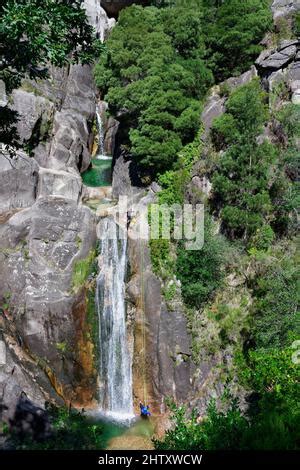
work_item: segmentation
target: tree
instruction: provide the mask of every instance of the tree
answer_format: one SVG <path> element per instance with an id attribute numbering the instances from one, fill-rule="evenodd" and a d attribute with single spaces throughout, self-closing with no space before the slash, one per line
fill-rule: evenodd
<path id="1" fill-rule="evenodd" d="M 205 0 L 206 11 L 205 20 L 206 43 L 208 50 L 207 57 L 210 63 L 215 76 L 218 81 L 222 80 L 230 76 L 239 74 L 249 68 L 262 49 L 260 43 L 267 31 L 271 29 L 272 25 L 272 18 L 269 0 L 227 0 L 223 2 L 210 0 Z"/>
<path id="2" fill-rule="evenodd" d="M 299 159 L 299 151 L 297 141 L 300 134 L 300 110 L 298 105 L 294 105 L 291 103 L 283 106 L 276 116 L 280 123 L 283 134 L 283 145 L 280 146 L 280 154 L 279 163 L 276 170 L 272 185 L 270 189 L 270 194 L 274 208 L 274 217 L 271 224 L 273 229 L 280 235 L 292 235 L 297 232 L 297 209 L 299 206 L 299 192 L 297 186 Z"/>
<path id="3" fill-rule="evenodd" d="M 224 240 L 219 236 L 213 234 L 213 230 L 212 221 L 206 213 L 205 221 L 204 244 L 201 250 L 193 251 L 188 251 L 180 244 L 177 251 L 177 260 L 176 262 L 177 276 L 180 280 L 182 285 L 182 295 L 186 304 L 193 307 L 200 308 L 203 304 L 222 283 L 225 245 Z"/>
<path id="4" fill-rule="evenodd" d="M 209 404 L 205 418 L 198 422 L 196 409 L 189 415 L 186 408 L 171 406 L 173 425 L 171 429 L 167 431 L 163 439 L 154 441 L 156 450 L 298 450 L 300 446 L 299 439 L 300 424 L 299 391 L 299 365 L 292 363 L 292 350 L 287 348 L 282 350 L 272 349 L 267 352 L 259 350 L 253 351 L 249 354 L 248 362 L 242 359 L 240 365 L 241 378 L 245 386 L 253 390 L 256 399 L 249 408 L 246 415 L 240 410 L 236 401 L 231 400 L 225 411 L 219 411 L 213 401 Z"/>
<path id="5" fill-rule="evenodd" d="M 55 65 L 61 66 L 71 60 L 87 62 L 91 61 L 95 50 L 95 43 L 92 27 L 88 24 L 81 0 L 7 0 L 0 3 L 0 53 L 1 59 L 0 76 L 9 87 L 9 78 L 13 86 L 27 73 L 34 77 L 42 73 L 45 66 L 50 62 Z"/>
<path id="6" fill-rule="evenodd" d="M 172 168 L 182 147 L 193 140 L 200 126 L 200 102 L 213 78 L 203 61 L 204 47 L 200 9 L 195 11 L 189 6 L 176 6 L 160 9 L 153 7 L 145 8 L 133 6 L 121 12 L 118 24 L 111 34 L 107 42 L 107 53 L 103 54 L 95 70 L 96 83 L 106 95 L 111 113 L 118 116 L 129 137 L 128 143 L 132 154 L 146 172 L 155 175 Z"/>
<path id="7" fill-rule="evenodd" d="M 251 250 L 251 255 L 253 262 L 258 263 L 259 269 L 255 276 L 251 282 L 251 287 L 253 294 L 252 316 L 251 337 L 251 342 L 258 348 L 270 349 L 271 348 L 282 348 L 290 345 L 292 341 L 292 336 L 296 336 L 299 329 L 297 321 L 298 310 L 297 310 L 298 300 L 296 250 L 292 243 L 287 251 L 286 245 L 269 253 L 263 254 L 255 250 Z"/>
<path id="8" fill-rule="evenodd" d="M 270 188 L 271 168 L 277 157 L 275 146 L 266 141 L 258 144 L 257 139 L 268 116 L 267 108 L 264 95 L 257 80 L 253 80 L 248 84 L 241 87 L 232 93 L 226 104 L 226 113 L 221 117 L 215 120 L 212 127 L 212 139 L 218 150 L 222 148 L 226 151 L 221 157 L 217 169 L 212 177 L 213 189 L 213 207 L 220 212 L 225 232 L 232 238 L 244 237 L 248 241 L 255 242 L 257 247 L 267 247 L 273 241 L 274 235 L 269 223 L 272 218 L 273 208 L 269 190 Z"/>

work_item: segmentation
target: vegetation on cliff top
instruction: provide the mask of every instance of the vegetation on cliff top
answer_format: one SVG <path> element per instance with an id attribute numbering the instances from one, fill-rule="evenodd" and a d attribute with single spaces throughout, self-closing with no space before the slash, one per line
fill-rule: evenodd
<path id="1" fill-rule="evenodd" d="M 246 70 L 263 47 L 259 44 L 265 33 L 271 26 L 271 16 L 268 1 L 252 0 L 243 1 L 229 0 L 224 3 L 198 0 L 187 2 L 153 2 L 162 8 L 133 6 L 121 12 L 118 23 L 106 43 L 106 50 L 95 69 L 96 83 L 104 93 L 111 113 L 119 118 L 129 138 L 128 142 L 129 150 L 144 171 L 153 176 L 172 168 L 177 161 L 177 155 L 182 147 L 193 140 L 199 128 L 200 103 L 213 81 L 213 73 L 217 80 Z"/>
<path id="2" fill-rule="evenodd" d="M 96 40 L 93 29 L 88 22 L 81 0 L 62 0 L 58 1 L 48 0 L 10 0 L 6 1 L 0 0 L 0 78 L 5 84 L 6 93 L 19 86 L 23 77 L 38 78 L 43 78 L 47 76 L 49 64 L 60 66 L 74 62 L 91 63 L 102 48 L 100 41 Z M 6 106 L 0 106 L 0 141 L 8 145 L 19 146 L 15 123 L 18 118 L 17 113 L 11 110 Z"/>
<path id="3" fill-rule="evenodd" d="M 142 168 L 152 175 L 172 168 L 176 160 L 176 156 L 183 146 L 193 140 L 200 126 L 200 102 L 212 80 L 212 75 L 204 63 L 204 43 L 201 22 L 201 11 L 184 6 L 170 9 L 145 8 L 133 6 L 121 12 L 117 27 L 112 32 L 106 44 L 106 50 L 95 69 L 96 84 L 104 91 L 111 112 L 119 118 L 128 131 L 130 151 Z"/>

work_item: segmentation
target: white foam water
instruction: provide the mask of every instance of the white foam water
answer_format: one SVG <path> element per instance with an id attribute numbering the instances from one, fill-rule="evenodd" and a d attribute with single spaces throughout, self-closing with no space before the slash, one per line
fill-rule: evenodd
<path id="1" fill-rule="evenodd" d="M 100 408 L 99 412 L 115 421 L 125 421 L 132 420 L 134 416 L 132 392 L 132 369 L 131 358 L 127 342 L 126 319 L 126 313 L 124 296 L 127 259 L 126 251 L 127 247 L 127 237 L 118 238 L 118 228 L 113 218 L 108 217 L 100 221 L 99 233 L 107 236 L 99 241 L 101 245 L 99 259 L 99 273 L 97 278 L 96 301 L 99 323 L 100 367 L 100 389 L 99 398 Z"/>

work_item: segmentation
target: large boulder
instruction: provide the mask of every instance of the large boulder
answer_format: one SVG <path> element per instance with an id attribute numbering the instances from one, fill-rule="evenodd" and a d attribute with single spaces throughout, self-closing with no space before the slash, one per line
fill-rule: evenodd
<path id="1" fill-rule="evenodd" d="M 38 175 L 39 167 L 35 160 L 27 156 L 24 152 L 20 151 L 14 155 L 11 155 L 5 150 L 0 151 L 0 214 L 13 210 L 29 207 L 33 204 L 36 198 L 36 194 L 38 181 Z"/>
<path id="2" fill-rule="evenodd" d="M 287 44 L 283 47 L 278 49 L 276 52 L 272 53 L 269 51 L 263 51 L 259 57 L 256 61 L 256 64 L 259 69 L 267 70 L 265 69 L 273 70 L 277 70 L 287 66 L 291 62 L 292 62 L 295 57 L 297 53 L 297 42 L 296 44 L 292 42 L 291 44 Z"/>
<path id="3" fill-rule="evenodd" d="M 284 18 L 291 17 L 295 12 L 300 11 L 300 4 L 298 0 L 274 0 L 271 7 L 275 23 L 282 18 Z"/>
<path id="4" fill-rule="evenodd" d="M 22 144 L 34 139 L 37 141 L 45 139 L 51 130 L 54 111 L 54 103 L 44 97 L 34 93 L 34 91 L 27 91 L 21 88 L 13 91 L 11 96 L 12 100 L 11 108 L 18 113 L 17 128 L 19 138 Z"/>
<path id="5" fill-rule="evenodd" d="M 51 197 L 61 197 L 72 200 L 78 202 L 81 194 L 82 186 L 82 181 L 79 175 L 74 171 L 73 173 L 64 171 L 60 171 L 43 168 L 41 168 L 39 174 L 39 179 L 38 192 L 36 196 L 44 198 L 48 196 Z"/>
<path id="6" fill-rule="evenodd" d="M 113 198 L 117 199 L 121 196 L 127 196 L 131 197 L 139 193 L 140 182 L 137 171 L 137 167 L 135 163 L 131 158 L 127 156 L 126 152 L 122 152 L 116 160 L 113 168 L 112 187 L 112 194 Z"/>

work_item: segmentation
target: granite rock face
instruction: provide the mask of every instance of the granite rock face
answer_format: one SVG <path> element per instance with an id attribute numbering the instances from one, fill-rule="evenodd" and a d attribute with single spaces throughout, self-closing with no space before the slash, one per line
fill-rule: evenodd
<path id="1" fill-rule="evenodd" d="M 256 64 L 259 69 L 266 70 L 277 70 L 286 67 L 290 63 L 291 63 L 296 56 L 300 42 L 296 40 L 294 41 L 284 41 L 283 45 L 279 45 L 278 49 L 274 52 L 268 51 L 263 51 L 259 57 L 256 61 Z"/>
<path id="2" fill-rule="evenodd" d="M 287 91 L 289 92 L 291 101 L 295 104 L 299 104 L 300 86 L 300 41 L 296 39 L 294 40 L 289 40 L 281 41 L 276 51 L 268 50 L 261 54 L 257 61 L 259 73 L 262 79 L 262 82 L 267 90 L 276 94 L 276 89 L 280 86 L 284 86 Z M 287 52 L 285 51 L 292 51 L 291 55 L 286 54 L 285 57 L 289 59 L 282 62 L 284 63 L 273 61 L 273 58 L 281 56 Z M 277 107 L 279 104 L 277 101 Z"/>
<path id="3" fill-rule="evenodd" d="M 271 6 L 272 11 L 274 20 L 275 23 L 282 18 L 288 18 L 292 16 L 295 12 L 300 11 L 300 4 L 299 0 L 274 0 Z"/>
<path id="4" fill-rule="evenodd" d="M 39 167 L 35 160 L 28 157 L 25 152 L 20 151 L 13 158 L 3 149 L 0 153 L 0 213 L 4 213 L 13 210 L 29 207 L 34 203 L 36 197 Z"/>
<path id="5" fill-rule="evenodd" d="M 90 23 L 94 28 L 96 32 L 98 38 L 103 42 L 106 38 L 108 33 L 114 26 L 116 22 L 114 18 L 108 18 L 106 13 L 104 9 L 102 8 L 100 0 L 84 0 L 83 3 L 85 9 Z"/>
<path id="6" fill-rule="evenodd" d="M 79 170 L 81 172 L 87 169 L 91 159 L 91 155 L 89 150 L 91 143 L 89 139 L 91 134 L 92 123 L 95 116 L 95 91 L 92 78 L 92 73 L 89 66 L 73 65 L 70 69 L 68 79 L 66 92 L 61 109 L 57 110 L 54 116 L 53 134 L 49 150 L 49 155 L 45 167 L 63 171 L 66 167 Z"/>
<path id="7" fill-rule="evenodd" d="M 166 412 L 165 397 L 172 397 L 179 402 L 185 401 L 191 389 L 191 380 L 193 369 L 193 365 L 191 361 L 190 338 L 187 329 L 187 323 L 181 303 L 171 309 L 167 306 L 162 294 L 162 285 L 160 280 L 152 271 L 148 241 L 138 238 L 136 231 L 142 219 L 147 221 L 148 205 L 155 201 L 155 192 L 151 188 L 145 197 L 142 190 L 137 204 L 132 205 L 133 216 L 129 227 L 128 236 L 128 252 L 130 276 L 127 285 L 127 295 L 129 315 L 133 324 L 132 328 L 133 344 L 133 391 L 136 404 L 140 400 L 149 403 L 154 413 L 162 413 Z"/>
<path id="8" fill-rule="evenodd" d="M 49 79 L 35 81 L 26 80 L 8 98 L 1 87 L 1 103 L 9 101 L 9 106 L 19 114 L 20 119 L 17 123 L 20 144 L 27 150 L 16 151 L 13 157 L 1 145 L 0 160 L 0 313 L 1 330 L 0 345 L 0 403 L 4 421 L 9 422 L 15 415 L 21 392 L 25 392 L 29 399 L 41 407 L 47 399 L 59 404 L 71 402 L 81 407 L 92 403 L 96 395 L 96 377 L 91 326 L 89 322 L 87 309 L 88 287 L 83 283 L 75 288 L 73 280 L 77 262 L 89 258 L 96 245 L 96 215 L 87 207 L 81 204 L 83 189 L 80 174 L 91 162 L 92 130 L 97 100 L 90 66 L 73 65 L 60 69 L 49 67 Z M 105 35 L 113 24 L 101 9 L 101 17 L 97 19 L 100 33 Z"/>
<path id="9" fill-rule="evenodd" d="M 18 113 L 17 129 L 21 144 L 22 143 L 26 143 L 35 137 L 38 140 L 42 140 L 47 137 L 47 134 L 50 129 L 53 120 L 54 108 L 54 103 L 46 97 L 35 94 L 34 91 L 27 91 L 21 88 L 20 89 L 14 90 L 11 97 L 13 101 L 11 108 Z"/>

